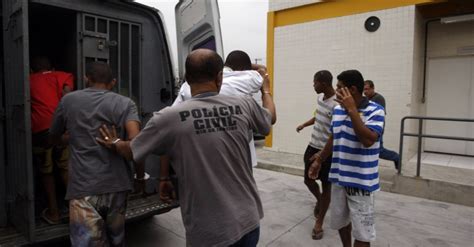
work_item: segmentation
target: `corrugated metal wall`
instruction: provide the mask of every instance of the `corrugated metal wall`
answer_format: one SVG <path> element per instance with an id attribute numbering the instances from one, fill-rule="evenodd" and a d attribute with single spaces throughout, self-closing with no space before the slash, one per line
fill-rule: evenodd
<path id="1" fill-rule="evenodd" d="M 8 205 L 9 219 L 14 225 L 30 239 L 33 239 L 34 221 L 34 203 L 32 162 L 29 90 L 28 76 L 29 72 L 28 35 L 28 0 L 3 0 L 3 19 L 5 63 L 4 69 L 5 91 L 6 125 L 6 164 L 6 193 Z"/>

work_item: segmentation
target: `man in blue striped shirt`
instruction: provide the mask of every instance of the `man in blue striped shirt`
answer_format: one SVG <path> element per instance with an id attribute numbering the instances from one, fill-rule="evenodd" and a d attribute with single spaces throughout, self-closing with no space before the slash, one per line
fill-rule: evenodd
<path id="1" fill-rule="evenodd" d="M 332 162 L 329 177 L 329 181 L 333 183 L 332 189 L 331 212 L 331 225 L 334 229 L 338 229 L 344 247 L 352 246 L 352 234 L 355 239 L 354 246 L 370 246 L 370 242 L 375 240 L 374 199 L 374 192 L 379 190 L 378 159 L 380 144 L 380 137 L 383 131 L 384 111 L 382 107 L 362 96 L 364 84 L 364 78 L 358 70 L 349 70 L 339 73 L 336 94 L 336 101 L 340 104 L 334 108 L 331 124 L 331 134 L 324 148 L 312 157 L 313 162 L 308 173 L 309 178 L 314 178 L 318 175 L 322 162 L 332 154 Z"/>

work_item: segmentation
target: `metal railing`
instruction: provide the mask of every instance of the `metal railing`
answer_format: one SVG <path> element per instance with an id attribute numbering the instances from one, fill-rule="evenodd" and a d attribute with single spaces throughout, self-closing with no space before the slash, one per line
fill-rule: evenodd
<path id="1" fill-rule="evenodd" d="M 417 154 L 417 167 L 416 176 L 418 177 L 420 176 L 421 162 L 422 138 L 444 139 L 446 140 L 469 141 L 474 142 L 474 138 L 460 137 L 447 136 L 439 135 L 423 134 L 423 124 L 424 120 L 442 121 L 455 122 L 465 122 L 470 123 L 468 122 L 474 123 L 474 119 L 450 118 L 433 117 L 415 116 L 407 116 L 402 118 L 401 122 L 400 137 L 399 156 L 400 160 L 400 164 L 398 168 L 398 174 L 401 174 L 403 157 L 403 141 L 405 136 L 417 137 L 418 141 Z M 418 125 L 418 133 L 405 133 L 405 120 L 412 119 L 418 120 L 419 124 Z"/>

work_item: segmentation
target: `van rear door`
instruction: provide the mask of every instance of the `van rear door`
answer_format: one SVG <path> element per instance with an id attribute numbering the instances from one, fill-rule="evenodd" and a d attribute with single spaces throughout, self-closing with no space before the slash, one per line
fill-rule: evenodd
<path id="1" fill-rule="evenodd" d="M 180 0 L 175 9 L 176 18 L 177 38 L 178 58 L 179 74 L 180 78 L 184 78 L 184 70 L 185 60 L 188 54 L 192 51 L 199 48 L 207 48 L 216 51 L 219 55 L 223 56 L 223 49 L 221 32 L 219 19 L 220 19 L 217 0 Z"/>
<path id="2" fill-rule="evenodd" d="M 33 240 L 34 227 L 35 222 L 34 211 L 34 201 L 31 138 L 30 103 L 29 72 L 29 53 L 28 24 L 28 1 L 24 0 L 2 0 L 4 61 L 5 103 L 5 118 L 6 130 L 5 137 L 6 143 L 5 147 L 6 155 L 5 178 L 7 206 L 10 220 L 20 232 L 24 234 L 29 240 Z"/>
<path id="3" fill-rule="evenodd" d="M 3 70 L 4 63 L 3 48 L 3 31 L 0 31 L 0 92 L 0 228 L 6 226 L 7 220 L 6 215 L 5 184 L 5 148 L 4 143 L 5 139 L 4 135 L 5 121 L 5 113 L 3 97 L 4 84 L 3 75 L 4 75 Z M 3 11 L 2 4 L 0 1 L 0 13 L 3 17 Z M 4 18 L 0 17 L 0 27 L 4 28 L 3 27 L 3 19 Z"/>

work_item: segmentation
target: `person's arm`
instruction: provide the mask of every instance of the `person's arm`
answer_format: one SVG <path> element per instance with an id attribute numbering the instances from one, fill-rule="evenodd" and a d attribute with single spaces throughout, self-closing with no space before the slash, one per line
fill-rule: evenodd
<path id="1" fill-rule="evenodd" d="M 169 156 L 163 155 L 164 156 L 160 156 L 160 167 L 159 188 L 159 192 L 160 200 L 168 203 L 176 199 L 176 194 L 174 190 L 174 187 L 171 181 L 169 173 L 170 161 L 170 160 Z"/>
<path id="2" fill-rule="evenodd" d="M 298 126 L 297 126 L 296 130 L 298 133 L 303 129 L 308 126 L 314 125 L 315 119 L 315 117 L 313 117 L 304 123 Z"/>
<path id="3" fill-rule="evenodd" d="M 127 135 L 127 141 L 130 141 L 138 135 L 140 131 L 140 123 L 137 121 L 127 121 L 125 125 L 125 127 Z M 137 175 L 137 179 L 139 180 L 144 179 L 145 176 L 144 165 L 145 164 L 141 163 L 134 162 L 135 164 L 135 171 Z"/>
<path id="4" fill-rule="evenodd" d="M 136 175 L 136 177 L 134 180 L 134 185 L 135 189 L 134 193 L 144 193 L 145 191 L 145 172 L 144 163 L 142 162 L 134 162 L 134 166 Z M 140 131 L 140 122 L 132 120 L 133 121 L 127 121 L 125 125 L 125 129 L 127 134 L 127 141 L 130 141 L 138 135 Z"/>
<path id="5" fill-rule="evenodd" d="M 251 67 L 252 65 L 252 70 L 255 70 L 259 72 L 262 77 L 264 77 L 266 73 L 267 75 L 267 70 L 266 66 L 259 64 L 252 64 Z"/>
<path id="6" fill-rule="evenodd" d="M 105 124 L 99 129 L 101 136 L 102 137 L 96 137 L 96 141 L 100 144 L 108 149 L 116 151 L 119 155 L 123 157 L 127 160 L 132 161 L 133 159 L 133 155 L 131 151 L 130 145 L 130 141 L 121 140 L 121 139 L 117 137 L 115 126 L 113 126 L 110 130 Z"/>
<path id="7" fill-rule="evenodd" d="M 66 131 L 63 104 L 61 100 L 57 107 L 53 117 L 52 123 L 49 129 L 49 142 L 54 145 L 58 145 L 62 144 L 63 140 L 63 135 Z"/>
<path id="8" fill-rule="evenodd" d="M 359 139 L 362 144 L 366 147 L 370 147 L 377 141 L 379 134 L 366 126 L 363 122 L 359 114 L 357 107 L 353 98 L 350 93 L 348 88 L 345 87 L 341 89 L 341 93 L 336 92 L 337 96 L 336 101 L 344 107 L 348 113 L 351 120 L 354 131 L 356 135 Z"/>
<path id="9" fill-rule="evenodd" d="M 184 82 L 181 86 L 179 90 L 179 92 L 175 100 L 171 106 L 174 106 L 186 100 L 192 98 L 189 84 L 186 82 Z"/>
<path id="10" fill-rule="evenodd" d="M 63 96 L 72 91 L 74 86 L 74 79 L 73 75 L 69 73 L 66 73 L 64 74 L 66 78 L 65 78 L 63 83 L 59 85 L 62 87 L 62 96 Z"/>
<path id="11" fill-rule="evenodd" d="M 72 88 L 70 86 L 66 85 L 63 87 L 62 96 L 63 94 L 63 96 L 72 91 Z"/>
<path id="12" fill-rule="evenodd" d="M 308 171 L 308 177 L 312 179 L 316 179 L 317 178 L 323 162 L 324 161 L 332 154 L 333 142 L 333 135 L 331 134 L 328 139 L 323 149 L 311 157 L 310 160 L 312 162 L 310 167 Z"/>
<path id="13" fill-rule="evenodd" d="M 268 109 L 272 116 L 272 117 L 271 121 L 272 125 L 276 122 L 276 117 L 277 119 L 275 105 L 271 95 L 270 83 L 269 78 L 267 73 L 264 77 L 264 79 L 261 90 L 262 96 L 262 104 L 264 108 Z"/>
<path id="14" fill-rule="evenodd" d="M 114 126 L 110 129 L 104 124 L 99 130 L 101 137 L 96 138 L 97 142 L 107 148 L 116 152 L 127 160 L 132 160 L 138 163 L 145 161 L 147 156 L 152 153 L 160 155 L 166 153 L 165 150 L 168 142 L 167 135 L 170 131 L 166 131 L 167 121 L 161 117 L 161 112 L 171 108 L 165 108 L 159 112 L 155 112 L 152 118 L 147 123 L 137 136 L 131 141 L 120 140 L 117 136 Z M 132 150 L 132 143 L 133 145 L 133 153 Z"/>

